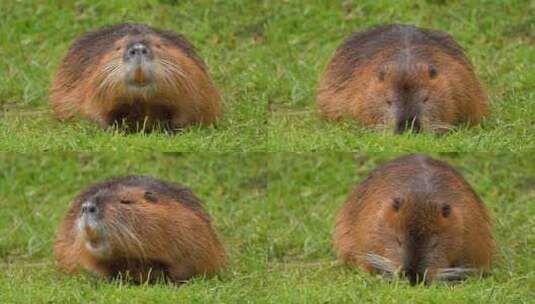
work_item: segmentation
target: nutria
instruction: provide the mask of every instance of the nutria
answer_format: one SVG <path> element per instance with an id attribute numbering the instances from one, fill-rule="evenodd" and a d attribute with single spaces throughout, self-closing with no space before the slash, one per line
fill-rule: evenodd
<path id="1" fill-rule="evenodd" d="M 128 278 L 136 282 L 153 282 L 164 278 L 177 284 L 197 275 L 212 276 L 226 264 L 226 254 L 211 225 L 210 217 L 204 210 L 199 199 L 187 187 L 174 183 L 169 183 L 143 176 L 128 176 L 92 185 L 78 195 L 73 201 L 56 237 L 54 250 L 59 266 L 67 272 L 74 273 L 82 269 L 109 278 Z"/>
<path id="2" fill-rule="evenodd" d="M 222 103 L 220 95 L 214 85 L 205 65 L 192 46 L 183 35 L 154 28 L 141 24 L 119 24 L 86 33 L 77 39 L 70 48 L 54 78 L 50 93 L 50 104 L 57 117 L 62 121 L 77 115 L 94 121 L 105 127 L 115 124 L 121 125 L 132 131 L 144 130 L 149 131 L 158 126 L 175 131 L 194 124 L 205 125 L 212 123 L 219 117 L 222 111 Z"/>
<path id="3" fill-rule="evenodd" d="M 404 275 L 414 284 L 421 281 L 429 283 L 435 280 L 459 280 L 472 273 L 484 273 L 489 269 L 495 245 L 491 230 L 491 223 L 484 205 L 463 177 L 446 163 L 422 155 L 412 155 L 399 158 L 383 165 L 371 173 L 351 194 L 337 216 L 334 237 L 334 243 L 340 259 L 350 265 L 356 265 L 366 271 L 392 277 L 396 274 Z"/>
<path id="4" fill-rule="evenodd" d="M 393 128 L 397 134 L 409 129 L 413 131 L 428 130 L 442 133 L 458 125 L 473 125 L 479 123 L 489 112 L 488 101 L 471 64 L 460 45 L 448 33 L 404 25 L 386 25 L 353 34 L 336 51 L 320 81 L 318 99 L 320 111 L 327 118 L 333 120 L 349 117 L 358 121 L 363 125 L 378 129 L 386 129 Z"/>

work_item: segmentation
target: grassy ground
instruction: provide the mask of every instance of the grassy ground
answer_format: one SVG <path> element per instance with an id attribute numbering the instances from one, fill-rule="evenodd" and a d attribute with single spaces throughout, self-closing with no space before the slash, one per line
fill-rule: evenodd
<path id="1" fill-rule="evenodd" d="M 0 303 L 153 302 L 235 303 L 250 302 L 275 303 L 405 302 L 426 303 L 529 303 L 535 296 L 535 136 L 535 5 L 533 1 L 423 1 L 214 1 L 122 1 L 0 1 L 0 150 L 31 152 L 23 155 L 0 153 Z M 335 261 L 331 244 L 334 216 L 353 185 L 364 178 L 377 164 L 407 151 L 457 151 L 451 154 L 434 154 L 459 168 L 487 204 L 494 219 L 499 252 L 492 276 L 482 280 L 472 279 L 455 286 L 410 287 L 406 282 L 388 283 L 358 271 L 344 268 Z M 351 32 L 386 22 L 409 23 L 448 31 L 465 47 L 492 99 L 493 114 L 483 125 L 438 137 L 428 134 L 394 136 L 388 133 L 373 133 L 351 122 L 334 124 L 323 121 L 317 114 L 315 95 L 318 79 L 337 45 Z M 225 117 L 214 127 L 190 130 L 175 136 L 160 133 L 127 135 L 103 131 L 89 122 L 60 123 L 54 119 L 47 106 L 47 92 L 52 76 L 73 38 L 86 31 L 103 25 L 127 21 L 140 22 L 185 33 L 207 63 L 225 101 Z M 55 231 L 71 200 L 80 189 L 99 179 L 136 172 L 181 182 L 191 187 L 204 201 L 232 257 L 230 266 L 215 279 L 195 279 L 179 289 L 164 284 L 135 286 L 116 282 L 105 282 L 89 275 L 67 276 L 56 270 L 51 248 Z M 165 154 L 137 153 L 146 150 L 197 152 Z M 496 152 L 467 154 L 460 151 L 492 151 Z M 302 153 L 262 153 L 294 150 Z M 327 151 L 359 151 L 357 154 Z M 78 153 L 55 153 L 69 149 Z M 100 151 L 94 154 L 79 151 Z"/>
<path id="2" fill-rule="evenodd" d="M 135 302 L 142 303 L 179 301 L 197 303 L 339 303 L 344 302 L 409 303 L 529 303 L 535 295 L 535 261 L 533 257 L 535 245 L 535 157 L 531 154 L 440 154 L 434 156 L 448 161 L 461 171 L 487 205 L 495 222 L 495 232 L 499 248 L 498 259 L 490 277 L 480 280 L 473 278 L 454 287 L 436 283 L 430 287 L 412 287 L 406 282 L 389 283 L 355 270 L 347 269 L 336 263 L 331 245 L 334 216 L 354 184 L 361 180 L 379 163 L 397 156 L 393 153 L 375 155 L 339 153 L 293 154 L 288 153 L 210 154 L 63 154 L 31 155 L 0 154 L 0 292 L 3 303 Z M 164 285 L 138 286 L 102 281 L 88 275 L 70 277 L 61 273 L 54 267 L 52 252 L 53 236 L 70 200 L 83 186 L 106 177 L 132 173 L 148 174 L 164 179 L 182 182 L 190 187 L 203 199 L 230 254 L 231 264 L 219 277 L 207 280 L 197 278 L 180 288 Z"/>
<path id="3" fill-rule="evenodd" d="M 73 150 L 113 150 L 120 151 L 143 150 L 170 151 L 306 151 L 329 150 L 341 151 L 372 150 L 470 151 L 523 150 L 535 148 L 535 76 L 534 61 L 535 4 L 527 0 L 498 1 L 354 1 L 205 1 L 3 1 L 0 5 L 0 121 L 0 147 L 4 150 L 26 151 L 68 149 Z M 159 134 L 126 136 L 113 132 L 105 132 L 89 123 L 58 123 L 47 108 L 47 90 L 54 72 L 72 40 L 85 31 L 104 25 L 126 21 L 144 22 L 157 27 L 172 29 L 186 34 L 204 57 L 226 101 L 226 115 L 216 127 L 190 130 L 178 136 Z M 353 123 L 332 124 L 319 119 L 315 103 L 315 92 L 319 76 L 336 47 L 350 33 L 378 24 L 393 22 L 409 23 L 448 31 L 465 47 L 490 95 L 493 105 L 493 114 L 483 126 L 438 137 L 432 135 L 406 136 L 370 132 Z"/>

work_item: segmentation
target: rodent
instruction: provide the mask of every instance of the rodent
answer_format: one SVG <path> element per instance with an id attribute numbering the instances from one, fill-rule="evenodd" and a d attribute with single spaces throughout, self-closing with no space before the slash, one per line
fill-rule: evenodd
<path id="1" fill-rule="evenodd" d="M 60 268 L 69 273 L 76 273 L 82 269 L 106 278 L 127 278 L 135 282 L 152 282 L 163 279 L 179 284 L 194 276 L 212 276 L 225 266 L 227 259 L 225 250 L 211 224 L 211 219 L 204 209 L 201 202 L 191 190 L 179 184 L 166 182 L 146 176 L 134 176 L 116 178 L 92 185 L 80 193 L 72 202 L 69 210 L 58 230 L 54 248 L 56 259 Z"/>
<path id="2" fill-rule="evenodd" d="M 390 161 L 374 170 L 368 177 L 355 188 L 337 215 L 334 237 L 334 245 L 340 259 L 347 264 L 359 267 L 367 272 L 376 273 L 392 278 L 402 273 L 413 284 L 424 282 L 428 284 L 435 280 L 454 281 L 460 280 L 471 274 L 486 274 L 490 268 L 495 248 L 491 220 L 483 203 L 465 179 L 454 169 L 444 162 L 422 155 L 409 155 Z"/>
<path id="3" fill-rule="evenodd" d="M 84 34 L 75 40 L 63 60 L 54 78 L 49 94 L 50 107 L 60 120 L 66 120 L 78 116 L 89 119 L 105 127 L 115 124 L 123 126 L 126 131 L 150 131 L 159 126 L 170 131 L 178 131 L 190 125 L 207 125 L 216 121 L 222 115 L 222 99 L 209 74 L 206 65 L 196 52 L 192 44 L 182 35 L 170 31 L 157 29 L 143 24 L 131 24 L 127 23 L 104 27 Z"/>
<path id="4" fill-rule="evenodd" d="M 338 47 L 320 81 L 317 97 L 320 113 L 329 120 L 339 120 L 345 117 L 351 118 L 366 126 L 380 130 L 393 129 L 395 133 L 401 133 L 407 130 L 443 133 L 452 129 L 459 125 L 474 125 L 490 114 L 489 103 L 472 65 L 461 46 L 448 33 L 406 25 L 393 24 L 376 27 L 366 31 L 354 33 Z"/>

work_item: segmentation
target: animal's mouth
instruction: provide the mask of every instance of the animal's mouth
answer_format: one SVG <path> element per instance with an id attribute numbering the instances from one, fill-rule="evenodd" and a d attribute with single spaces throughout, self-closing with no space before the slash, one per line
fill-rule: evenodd
<path id="1" fill-rule="evenodd" d="M 127 78 L 127 83 L 130 87 L 139 88 L 144 88 L 153 85 L 153 79 L 152 74 L 150 70 L 142 66 L 138 66 L 133 68 L 131 72 L 128 73 Z"/>
<path id="2" fill-rule="evenodd" d="M 83 227 L 83 232 L 85 240 L 93 245 L 98 245 L 102 238 L 98 231 L 93 227 L 89 225 L 85 225 L 84 229 Z"/>
<path id="3" fill-rule="evenodd" d="M 155 68 L 153 64 L 152 60 L 148 60 L 143 58 L 137 58 L 136 60 L 132 60 L 125 62 L 126 66 L 126 75 L 125 73 L 127 84 L 131 87 L 136 87 L 141 88 L 149 86 L 154 83 L 154 76 Z"/>
<path id="4" fill-rule="evenodd" d="M 142 68 L 138 67 L 134 72 L 134 74 L 133 79 L 136 84 L 140 86 L 144 86 L 147 84 L 146 77 L 145 73 L 143 72 Z"/>
<path id="5" fill-rule="evenodd" d="M 93 256 L 101 258 L 106 258 L 110 253 L 110 248 L 106 238 L 104 232 L 102 225 L 96 220 L 88 216 L 83 215 L 79 220 L 78 227 L 79 235 L 84 243 L 85 247 Z"/>
<path id="6" fill-rule="evenodd" d="M 80 236 L 87 242 L 94 244 L 99 243 L 103 238 L 103 232 L 100 223 L 96 220 L 89 216 L 83 215 L 79 220 L 78 228 Z"/>
<path id="7" fill-rule="evenodd" d="M 413 133 L 419 133 L 422 129 L 421 120 L 417 117 L 408 117 L 406 118 L 400 119 L 396 121 L 394 131 L 395 134 L 401 134 L 407 131 L 411 131 Z"/>

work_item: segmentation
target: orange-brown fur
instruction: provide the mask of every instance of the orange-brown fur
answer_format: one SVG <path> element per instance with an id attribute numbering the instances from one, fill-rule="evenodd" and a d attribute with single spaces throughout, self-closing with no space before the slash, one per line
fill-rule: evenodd
<path id="1" fill-rule="evenodd" d="M 354 119 L 366 126 L 379 129 L 395 127 L 402 115 L 418 121 L 419 129 L 425 130 L 444 131 L 460 124 L 474 125 L 480 122 L 489 112 L 488 102 L 470 62 L 465 56 L 461 47 L 446 33 L 416 28 L 411 26 L 387 25 L 364 32 L 356 33 L 344 42 L 336 51 L 321 79 L 318 92 L 318 102 L 321 113 L 328 119 L 337 120 L 346 117 Z M 404 131 L 403 126 L 397 131 Z M 408 115 L 399 114 L 404 112 Z"/>
<path id="2" fill-rule="evenodd" d="M 174 282 L 179 283 L 196 275 L 212 276 L 226 264 L 226 256 L 225 251 L 211 225 L 210 219 L 203 209 L 201 203 L 190 190 L 177 184 L 168 184 L 148 177 L 130 176 L 90 186 L 74 200 L 69 211 L 61 225 L 56 238 L 54 250 L 59 266 L 69 273 L 75 273 L 82 269 L 107 277 L 127 276 L 137 282 L 152 281 L 164 277 Z M 103 230 L 91 229 L 80 231 L 79 225 L 82 203 L 96 199 L 104 215 L 98 223 Z M 94 254 L 87 245 L 88 241 L 95 242 L 96 246 L 107 245 L 106 254 Z"/>
<path id="3" fill-rule="evenodd" d="M 437 278 L 450 279 L 458 279 L 468 272 L 459 271 L 454 275 L 443 271 L 448 269 L 469 270 L 470 273 L 487 271 L 490 266 L 495 246 L 489 216 L 483 204 L 467 182 L 455 171 L 445 163 L 421 155 L 413 155 L 400 158 L 387 163 L 372 172 L 366 180 L 356 187 L 338 214 L 334 236 L 334 242 L 339 258 L 350 265 L 355 265 L 369 272 L 375 272 L 391 275 L 400 272 L 412 273 L 412 281 L 425 279 L 428 283 Z M 373 257 L 385 258 L 388 267 L 377 266 Z"/>
<path id="4" fill-rule="evenodd" d="M 78 115 L 96 122 L 105 127 L 115 123 L 123 124 L 122 118 L 126 118 L 125 124 L 132 129 L 145 127 L 148 131 L 158 124 L 177 130 L 194 124 L 207 125 L 217 120 L 222 112 L 222 100 L 203 62 L 183 36 L 137 24 L 121 24 L 85 34 L 76 40 L 63 60 L 50 89 L 50 105 L 59 120 L 66 120 Z M 129 87 L 117 67 L 125 67 L 122 57 L 128 44 L 133 39 L 143 40 L 149 44 L 154 55 L 154 84 L 149 89 L 143 90 Z M 145 75 L 136 75 L 136 79 L 142 81 Z M 111 71 L 119 71 L 117 75 Z"/>

